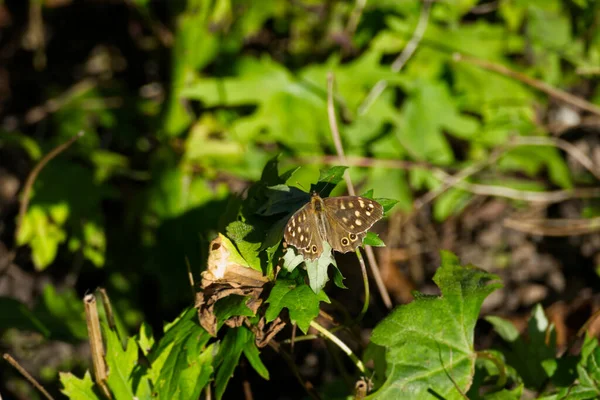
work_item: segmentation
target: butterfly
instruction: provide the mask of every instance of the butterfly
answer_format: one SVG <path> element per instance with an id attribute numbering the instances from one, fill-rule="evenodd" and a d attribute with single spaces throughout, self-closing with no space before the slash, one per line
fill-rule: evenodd
<path id="1" fill-rule="evenodd" d="M 323 251 L 323 242 L 327 241 L 333 250 L 343 253 L 354 251 L 360 246 L 367 232 L 377 221 L 383 217 L 383 207 L 373 200 L 358 196 L 347 196 L 322 198 L 314 191 L 310 201 L 295 213 L 287 222 L 284 232 L 284 238 L 287 243 L 295 247 L 302 255 L 304 259 L 314 260 L 320 257 Z"/>

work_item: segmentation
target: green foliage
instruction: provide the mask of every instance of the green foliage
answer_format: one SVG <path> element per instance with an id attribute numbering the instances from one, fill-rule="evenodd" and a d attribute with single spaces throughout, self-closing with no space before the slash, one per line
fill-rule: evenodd
<path id="1" fill-rule="evenodd" d="M 515 137 L 551 137 L 547 107 L 556 103 L 534 88 L 515 79 L 453 58 L 457 52 L 502 65 L 565 91 L 586 88 L 591 101 L 600 104 L 600 90 L 592 79 L 600 62 L 600 30 L 596 29 L 598 0 L 497 1 L 495 10 L 483 15 L 473 12 L 478 0 L 432 2 L 429 19 L 415 52 L 399 72 L 392 72 L 389 63 L 407 48 L 422 17 L 423 0 L 368 1 L 358 14 L 353 2 L 309 2 L 224 0 L 167 2 L 159 21 L 168 21 L 166 40 L 151 1 L 135 0 L 130 4 L 142 18 L 135 48 L 143 59 L 110 58 L 109 64 L 144 65 L 154 76 L 148 82 L 127 82 L 118 70 L 81 80 L 81 60 L 64 62 L 77 66 L 71 83 L 62 78 L 39 87 L 41 103 L 26 106 L 44 109 L 44 123 L 27 123 L 0 129 L 0 151 L 10 150 L 29 163 L 13 163 L 19 179 L 55 147 L 84 129 L 86 135 L 42 169 L 32 188 L 31 199 L 14 243 L 30 253 L 32 269 L 67 285 L 45 285 L 31 309 L 12 299 L 0 298 L 1 328 L 38 332 L 48 339 L 77 342 L 87 337 L 78 290 L 92 289 L 102 275 L 120 313 L 124 348 L 113 331 L 104 329 L 111 374 L 107 383 L 116 398 L 198 398 L 207 384 L 215 384 L 217 398 L 226 397 L 226 388 L 242 357 L 266 380 L 270 373 L 261 360 L 254 332 L 247 327 L 223 328 L 229 319 L 243 316 L 255 326 L 263 315 L 268 323 L 286 316 L 305 333 L 324 302 L 329 302 L 327 281 L 343 289 L 343 277 L 328 249 L 314 262 L 305 262 L 290 249 L 281 249 L 282 232 L 290 215 L 308 201 L 311 190 L 325 196 L 343 192 L 345 171 L 386 209 L 412 210 L 413 198 L 443 185 L 434 168 L 454 173 L 481 164 L 486 169 L 465 181 L 520 190 L 568 189 L 595 181 L 589 173 L 570 170 L 562 152 L 551 146 L 518 146 L 505 152 L 494 165 L 485 165 L 490 155 Z M 459 264 L 447 255 L 435 279 L 442 297 L 418 296 L 416 301 L 395 311 L 376 327 L 368 352 L 375 360 L 377 396 L 392 398 L 406 394 L 428 397 L 429 389 L 448 398 L 458 398 L 469 389 L 468 398 L 515 399 L 528 389 L 548 398 L 597 398 L 597 341 L 588 338 L 580 356 L 556 358 L 553 330 L 539 307 L 534 310 L 525 341 L 513 325 L 496 317 L 487 317 L 507 346 L 495 354 L 506 369 L 509 384 L 480 396 L 478 390 L 500 375 L 499 367 L 478 359 L 473 349 L 473 329 L 482 300 L 497 285 L 486 282 L 494 276 Z M 195 310 L 187 309 L 155 339 L 142 315 L 155 323 L 180 312 L 191 301 L 186 260 L 195 276 L 206 267 L 209 241 L 221 233 L 233 248 L 231 261 L 260 272 L 269 279 L 260 311 L 250 310 L 248 296 L 232 295 L 215 303 L 220 336 L 213 338 L 197 323 Z M 327 80 L 330 73 L 335 77 L 334 100 L 344 152 L 366 168 L 328 167 L 335 150 L 327 113 Z M 432 200 L 432 215 L 438 222 L 461 213 L 474 197 L 465 187 L 452 187 Z M 61 374 L 63 393 L 72 398 L 100 398 L 88 372 L 80 379 L 69 373 Z M 171 53 L 166 60 L 158 57 L 157 36 Z M 363 244 L 384 246 L 378 235 L 369 232 Z M 159 85 L 160 96 L 141 96 L 142 88 Z M 374 100 L 368 94 L 383 80 L 387 88 Z M 9 237 L 15 220 L 1 225 L 3 237 Z M 138 350 L 148 358 L 149 366 L 136 365 Z M 360 17 L 355 30 L 346 28 L 353 15 Z M 123 333 L 136 327 L 136 340 Z M 169 82 L 155 82 L 155 76 L 168 76 Z M 422 162 L 405 168 L 397 162 Z M 47 51 L 65 47 L 52 42 Z"/>
<path id="2" fill-rule="evenodd" d="M 435 395 L 448 399 L 460 399 L 470 387 L 476 356 L 473 346 L 474 329 L 483 300 L 493 291 L 501 286 L 497 283 L 490 282 L 498 278 L 474 267 L 462 267 L 453 255 L 445 253 L 434 280 L 440 288 L 441 296 L 419 296 L 410 304 L 400 307 L 393 312 L 376 327 L 371 338 L 374 343 L 386 347 L 387 380 L 377 392 L 377 398 L 390 399 L 408 396 L 415 398 L 427 398 Z"/>

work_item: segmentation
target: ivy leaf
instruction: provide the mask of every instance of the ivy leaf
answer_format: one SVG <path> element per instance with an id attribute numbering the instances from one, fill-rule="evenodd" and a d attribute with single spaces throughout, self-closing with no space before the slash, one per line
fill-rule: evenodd
<path id="1" fill-rule="evenodd" d="M 59 374 L 61 383 L 63 387 L 60 391 L 70 399 L 83 400 L 101 400 L 101 398 L 93 391 L 94 383 L 91 378 L 90 372 L 86 371 L 84 377 L 80 379 L 71 373 L 60 372 Z"/>
<path id="2" fill-rule="evenodd" d="M 288 308 L 290 319 L 294 323 L 306 334 L 311 321 L 319 315 L 319 305 L 321 301 L 330 302 L 325 292 L 321 291 L 317 294 L 306 284 L 297 285 L 296 281 L 281 279 L 276 282 L 266 302 L 270 305 L 265 314 L 267 322 L 273 321 L 279 314 L 283 308 Z"/>
<path id="3" fill-rule="evenodd" d="M 206 346 L 211 336 L 197 323 L 197 310 L 193 307 L 183 312 L 180 317 L 165 327 L 165 334 L 158 344 L 150 353 L 148 358 L 151 363 L 150 378 L 154 385 L 155 394 L 158 399 L 183 399 L 198 398 L 202 389 L 208 384 L 213 371 L 213 349 L 214 345 Z"/>
<path id="4" fill-rule="evenodd" d="M 384 384 L 374 395 L 378 399 L 394 399 L 409 396 L 413 398 L 428 398 L 434 396 L 447 399 L 463 399 L 472 382 L 476 356 L 473 346 L 474 329 L 482 302 L 490 293 L 501 286 L 499 283 L 490 283 L 496 276 L 470 266 L 464 267 L 459 265 L 457 258 L 449 253 L 442 252 L 442 264 L 434 278 L 441 291 L 441 296 L 419 296 L 410 304 L 399 307 L 375 328 L 371 340 L 376 344 L 386 347 L 387 379 Z"/>

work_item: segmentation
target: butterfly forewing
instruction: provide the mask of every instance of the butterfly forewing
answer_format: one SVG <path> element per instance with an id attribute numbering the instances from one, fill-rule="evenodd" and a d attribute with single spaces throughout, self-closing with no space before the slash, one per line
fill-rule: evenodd
<path id="1" fill-rule="evenodd" d="M 304 258 L 313 260 L 319 257 L 323 250 L 322 242 L 323 240 L 320 236 L 316 217 L 313 210 L 312 204 L 308 203 L 295 213 L 290 219 L 285 227 L 284 238 L 287 243 L 293 246 L 302 254 Z"/>
<path id="2" fill-rule="evenodd" d="M 377 221 L 383 217 L 383 207 L 378 203 L 370 199 L 358 196 L 344 196 L 342 197 L 334 197 L 324 199 L 325 209 L 329 219 L 335 220 L 345 230 L 352 233 L 360 233 L 365 232 L 373 226 Z"/>

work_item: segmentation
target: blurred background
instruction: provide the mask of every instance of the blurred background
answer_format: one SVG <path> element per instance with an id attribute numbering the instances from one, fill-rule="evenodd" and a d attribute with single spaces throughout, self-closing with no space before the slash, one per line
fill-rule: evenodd
<path id="1" fill-rule="evenodd" d="M 59 394 L 58 371 L 72 371 L 80 377 L 90 366 L 82 297 L 100 286 L 107 288 L 122 327 L 133 334 L 145 320 L 159 337 L 163 325 L 193 303 L 186 270 L 187 258 L 196 277 L 204 267 L 208 242 L 215 236 L 229 199 L 259 179 L 264 164 L 279 153 L 281 171 L 302 166 L 289 182 L 308 187 L 326 165 L 339 165 L 327 115 L 327 75 L 335 77 L 334 93 L 341 139 L 358 193 L 373 189 L 375 196 L 397 199 L 400 203 L 376 229 L 388 245 L 375 251 L 391 304 L 375 288 L 364 334 L 388 313 L 388 306 L 411 301 L 411 290 L 434 292 L 432 281 L 441 248 L 453 251 L 463 260 L 500 275 L 506 287 L 490 296 L 483 311 L 508 318 L 521 325 L 535 303 L 541 303 L 556 326 L 561 347 L 598 307 L 600 233 L 600 1 L 596 0 L 400 0 L 176 0 L 0 0 L 0 351 L 10 353 L 53 394 Z M 315 386 L 333 391 L 340 374 L 321 341 L 299 343 L 296 362 Z M 302 398 L 302 393 L 277 356 L 267 349 L 263 352 L 272 382 L 250 375 L 255 394 L 281 393 L 284 398 Z M 333 290 L 332 298 L 342 299 L 353 316 L 360 312 L 362 288 L 357 267 L 347 258 L 338 260 L 350 290 Z M 5 399 L 36 399 L 40 395 L 5 362 L 0 368 L 0 392 Z M 43 168 L 30 185 L 26 179 L 52 149 L 71 140 L 81 130 L 85 134 Z M 476 337 L 480 348 L 492 347 L 495 337 L 483 322 Z M 28 206 L 18 218 L 24 190 L 30 190 Z M 242 384 L 234 380 L 228 392 L 234 399 Z"/>

